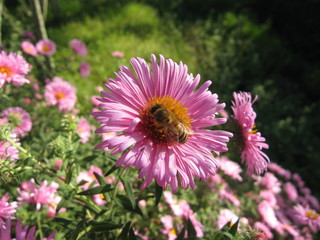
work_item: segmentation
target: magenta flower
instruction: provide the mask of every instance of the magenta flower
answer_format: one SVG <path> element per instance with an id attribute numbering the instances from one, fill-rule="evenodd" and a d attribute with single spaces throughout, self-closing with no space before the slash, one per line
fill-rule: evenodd
<path id="1" fill-rule="evenodd" d="M 72 39 L 70 43 L 70 47 L 72 48 L 74 52 L 80 56 L 82 56 L 82 57 L 87 55 L 87 48 L 85 44 L 81 41 L 78 39 Z"/>
<path id="2" fill-rule="evenodd" d="M 133 147 L 117 160 L 116 167 L 122 164 L 126 167 L 133 166 L 141 170 L 138 178 L 145 178 L 140 189 L 145 189 L 154 180 L 165 189 L 170 184 L 174 193 L 178 190 L 178 178 L 183 189 L 195 187 L 193 176 L 206 180 L 211 174 L 215 174 L 218 164 L 211 151 L 218 153 L 227 151 L 226 143 L 233 134 L 218 130 L 213 131 L 203 128 L 226 123 L 226 118 L 216 118 L 215 114 L 226 105 L 218 103 L 218 96 L 207 89 L 212 82 L 208 81 L 196 90 L 200 80 L 199 74 L 195 78 L 187 73 L 187 66 L 182 63 L 178 64 L 160 55 L 160 66 L 156 61 L 156 57 L 152 54 L 152 72 L 143 58 L 132 58 L 131 63 L 136 75 L 125 66 L 121 67 L 115 80 L 111 79 L 106 85 L 108 92 L 103 91 L 100 106 L 104 110 L 92 113 L 102 125 L 95 133 L 116 132 L 122 133 L 104 141 L 95 148 L 105 148 L 114 149 L 111 154 L 120 153 L 131 147 Z"/>
<path id="3" fill-rule="evenodd" d="M 80 76 L 84 78 L 88 77 L 90 74 L 90 64 L 86 62 L 81 62 L 79 68 Z"/>
<path id="4" fill-rule="evenodd" d="M 10 240 L 14 239 L 19 240 L 35 240 L 36 238 L 35 234 L 36 230 L 36 225 L 29 229 L 29 226 L 22 226 L 21 218 L 17 220 L 16 224 L 11 224 L 11 220 L 7 219 L 6 223 L 4 228 L 0 228 L 0 239 L 3 240 Z M 43 238 L 42 240 L 54 240 L 54 235 L 55 237 L 56 232 L 52 232 L 47 238 Z M 11 228 L 15 225 L 15 229 L 14 233 L 15 234 L 11 233 Z M 11 238 L 12 234 L 14 238 Z"/>
<path id="5" fill-rule="evenodd" d="M 27 41 L 23 41 L 21 44 L 21 49 L 22 47 L 23 52 L 29 55 L 36 56 L 37 54 L 37 50 L 36 48 L 31 42 Z"/>
<path id="6" fill-rule="evenodd" d="M 246 163 L 248 167 L 247 172 L 248 175 L 256 174 L 261 175 L 267 168 L 268 164 L 270 161 L 267 155 L 261 151 L 263 147 L 264 148 L 268 149 L 268 145 L 265 143 L 265 139 L 261 135 L 255 128 L 255 122 L 256 114 L 252 107 L 253 103 L 256 101 L 257 97 L 252 101 L 250 93 L 242 92 L 238 93 L 233 93 L 234 99 L 232 108 L 234 116 L 232 117 L 235 119 L 241 130 L 241 151 L 241 155 L 242 161 Z"/>
<path id="7" fill-rule="evenodd" d="M 74 88 L 71 84 L 67 82 L 62 80 L 61 78 L 55 77 L 52 82 L 46 85 L 44 94 L 46 101 L 47 105 L 58 105 L 60 111 L 62 112 L 71 110 L 74 106 L 77 100 L 76 92 L 76 88 Z"/>
<path id="8" fill-rule="evenodd" d="M 41 185 L 37 188 L 34 179 L 29 180 L 31 181 L 26 182 L 22 182 L 20 187 L 21 188 L 16 191 L 19 193 L 19 197 L 17 199 L 21 202 L 19 203 L 24 204 L 29 203 L 36 204 L 36 208 L 38 212 L 43 205 L 46 209 L 51 204 L 55 204 L 56 192 L 59 186 L 56 182 L 52 182 L 49 186 L 47 180 L 43 181 Z"/>
<path id="9" fill-rule="evenodd" d="M 77 130 L 78 133 L 80 137 L 80 142 L 85 143 L 89 140 L 91 133 L 91 127 L 88 121 L 83 117 L 81 117 L 78 123 Z"/>
<path id="10" fill-rule="evenodd" d="M 28 38 L 32 40 L 35 40 L 36 38 L 33 32 L 32 32 L 25 30 L 22 35 L 23 35 L 24 38 Z"/>
<path id="11" fill-rule="evenodd" d="M 308 225 L 313 232 L 319 231 L 320 229 L 320 216 L 317 212 L 312 209 L 308 207 L 303 207 L 303 206 L 299 204 L 294 207 L 295 215 L 295 220 L 301 224 L 306 225 Z"/>
<path id="12" fill-rule="evenodd" d="M 7 192 L 0 200 L 0 229 L 3 228 L 4 223 L 3 219 L 12 219 L 14 214 L 16 213 L 17 203 L 18 202 L 13 202 L 9 203 L 9 196 Z M 0 239 L 2 239 L 1 237 Z"/>
<path id="13" fill-rule="evenodd" d="M 5 82 L 9 83 L 12 82 L 15 86 L 19 86 L 24 84 L 26 83 L 30 83 L 30 81 L 24 77 L 28 74 L 29 70 L 30 72 L 30 67 L 29 65 L 23 57 L 14 53 L 11 53 L 7 54 L 6 52 L 2 51 L 0 53 L 0 89 L 5 83 Z"/>
<path id="14" fill-rule="evenodd" d="M 1 114 L 4 119 L 13 126 L 13 133 L 17 134 L 17 136 L 26 136 L 27 132 L 31 131 L 32 127 L 32 122 L 29 113 L 20 107 L 11 107 L 4 110 L 3 110 Z"/>
<path id="15" fill-rule="evenodd" d="M 116 51 L 112 52 L 112 55 L 113 57 L 122 58 L 124 57 L 124 53 L 119 51 Z"/>
<path id="16" fill-rule="evenodd" d="M 36 45 L 36 48 L 38 52 L 44 55 L 50 56 L 56 52 L 56 44 L 52 41 L 48 39 L 44 39 L 39 41 L 38 41 Z"/>

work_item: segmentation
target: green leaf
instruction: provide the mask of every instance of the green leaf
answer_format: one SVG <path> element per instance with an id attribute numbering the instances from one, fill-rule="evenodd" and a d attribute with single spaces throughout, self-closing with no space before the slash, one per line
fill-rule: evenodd
<path id="1" fill-rule="evenodd" d="M 75 226 L 75 223 L 71 220 L 63 218 L 55 217 L 54 220 L 56 222 L 62 226 L 68 228 L 72 227 L 70 226 Z"/>
<path id="2" fill-rule="evenodd" d="M 109 175 L 119 168 L 120 167 L 116 167 L 115 164 L 108 172 L 104 174 L 104 176 L 108 176 Z"/>
<path id="3" fill-rule="evenodd" d="M 128 197 L 131 203 L 132 207 L 132 209 L 135 209 L 136 205 L 135 198 L 134 199 L 133 189 L 131 183 L 128 182 L 126 178 L 121 177 L 121 180 L 123 184 Z"/>
<path id="4" fill-rule="evenodd" d="M 118 240 L 126 240 L 128 239 L 128 235 L 131 224 L 131 221 L 128 221 L 123 228 L 120 234 L 117 239 Z"/>
<path id="5" fill-rule="evenodd" d="M 79 234 L 83 229 L 86 225 L 86 223 L 89 218 L 88 218 L 81 220 L 77 225 L 75 230 L 71 232 L 70 236 L 71 237 L 67 239 L 76 240 Z"/>
<path id="6" fill-rule="evenodd" d="M 84 158 L 80 161 L 85 162 L 87 162 L 85 163 L 90 162 L 94 160 L 99 156 L 97 155 L 90 155 L 92 156 L 88 156 Z"/>
<path id="7" fill-rule="evenodd" d="M 62 198 L 62 199 L 59 203 L 56 208 L 56 213 L 58 213 L 60 209 L 68 203 L 70 202 L 70 198 L 66 199 L 67 198 Z"/>
<path id="8" fill-rule="evenodd" d="M 135 208 L 132 208 L 132 206 L 131 202 L 127 197 L 123 195 L 117 194 L 116 199 L 115 197 L 115 202 L 119 205 L 126 210 L 137 213 L 138 214 L 142 216 L 143 216 L 143 213 L 138 205 L 137 204 Z"/>
<path id="9" fill-rule="evenodd" d="M 196 232 L 194 227 L 190 219 L 191 218 L 188 218 L 187 225 L 188 237 L 196 237 Z"/>
<path id="10" fill-rule="evenodd" d="M 224 232 L 223 235 L 223 239 L 226 240 L 234 240 L 234 236 L 228 232 Z"/>
<path id="11" fill-rule="evenodd" d="M 114 189 L 109 186 L 111 186 L 110 184 L 106 184 L 106 185 L 94 187 L 90 189 L 83 191 L 79 193 L 76 194 L 81 195 L 92 195 L 99 194 L 111 191 Z"/>
<path id="12" fill-rule="evenodd" d="M 155 205 L 156 207 L 159 203 L 160 202 L 163 191 L 163 188 L 156 183 L 155 184 Z"/>
<path id="13" fill-rule="evenodd" d="M 73 171 L 72 167 L 70 167 L 68 172 L 67 173 L 65 181 L 66 184 L 69 184 L 71 180 L 73 172 Z"/>
<path id="14" fill-rule="evenodd" d="M 131 227 L 129 231 L 129 239 L 132 240 L 137 240 L 136 236 L 132 227 Z"/>
<path id="15" fill-rule="evenodd" d="M 186 226 L 184 226 L 178 236 L 177 236 L 176 240 L 183 240 L 184 239 L 185 231 L 186 230 L 185 227 Z"/>
<path id="16" fill-rule="evenodd" d="M 234 236 L 236 235 L 238 229 L 239 219 L 231 226 L 231 227 L 228 232 Z"/>
<path id="17" fill-rule="evenodd" d="M 106 232 L 115 229 L 119 228 L 124 225 L 122 224 L 118 224 L 107 221 L 105 221 L 99 222 L 94 220 L 89 223 L 89 224 L 93 226 L 93 228 L 92 230 L 96 232 Z"/>
<path id="18" fill-rule="evenodd" d="M 106 181 L 104 177 L 95 172 L 94 173 L 94 174 L 100 185 L 102 185 L 106 184 Z"/>

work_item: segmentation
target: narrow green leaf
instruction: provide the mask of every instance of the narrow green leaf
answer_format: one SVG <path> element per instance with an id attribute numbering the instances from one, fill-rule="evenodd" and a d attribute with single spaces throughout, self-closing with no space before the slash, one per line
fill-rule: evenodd
<path id="1" fill-rule="evenodd" d="M 123 195 L 117 194 L 115 201 L 116 203 L 126 210 L 137 213 L 138 214 L 142 216 L 143 216 L 143 213 L 138 205 L 136 203 L 136 207 L 134 208 L 132 208 L 132 206 L 131 202 L 127 197 Z"/>
<path id="2" fill-rule="evenodd" d="M 137 240 L 136 236 L 132 227 L 131 227 L 129 231 L 129 239 L 132 240 Z"/>
<path id="3" fill-rule="evenodd" d="M 177 236 L 176 240 L 183 240 L 184 239 L 185 231 L 186 230 L 185 227 L 186 226 L 184 226 L 178 236 Z"/>
<path id="4" fill-rule="evenodd" d="M 108 176 L 109 175 L 119 168 L 120 167 L 116 167 L 115 164 L 108 172 L 104 174 L 104 176 Z"/>
<path id="5" fill-rule="evenodd" d="M 73 171 L 73 170 L 71 166 L 68 171 L 66 176 L 65 183 L 68 184 L 70 183 L 72 177 Z"/>
<path id="6" fill-rule="evenodd" d="M 115 229 L 119 228 L 124 224 L 116 224 L 108 221 L 104 221 L 100 222 L 92 220 L 89 224 L 93 226 L 93 231 L 98 232 L 105 232 Z"/>
<path id="7" fill-rule="evenodd" d="M 62 226 L 68 228 L 72 227 L 70 226 L 75 226 L 75 223 L 71 220 L 63 218 L 55 217 L 54 220 L 56 222 Z"/>
<path id="8" fill-rule="evenodd" d="M 106 181 L 104 177 L 100 175 L 95 172 L 94 173 L 94 174 L 100 185 L 102 185 L 106 184 Z"/>
<path id="9" fill-rule="evenodd" d="M 230 230 L 229 228 L 229 233 L 233 235 L 234 237 L 235 235 L 236 234 L 238 229 L 239 219 L 231 226 Z"/>
<path id="10" fill-rule="evenodd" d="M 190 219 L 191 218 L 188 218 L 187 225 L 188 238 L 189 237 L 196 237 L 196 232 L 194 227 Z"/>
<path id="11" fill-rule="evenodd" d="M 88 218 L 81 220 L 77 225 L 75 230 L 71 232 L 71 234 L 70 238 L 67 238 L 71 240 L 76 240 L 79 234 L 83 229 L 85 226 L 88 219 Z"/>
<path id="12" fill-rule="evenodd" d="M 81 161 L 84 162 L 90 162 L 94 160 L 99 156 L 97 155 L 91 155 L 89 156 L 88 156 L 82 159 Z"/>
<path id="13" fill-rule="evenodd" d="M 224 232 L 223 235 L 223 239 L 226 240 L 234 240 L 234 236 L 228 232 Z"/>
<path id="14" fill-rule="evenodd" d="M 63 198 L 62 199 L 59 203 L 56 208 L 56 213 L 58 213 L 60 209 L 68 203 L 70 202 L 70 197 L 69 199 Z"/>
<path id="15" fill-rule="evenodd" d="M 106 185 L 94 187 L 87 190 L 83 191 L 79 193 L 76 194 L 80 195 L 92 195 L 99 194 L 111 191 L 114 189 L 110 187 L 110 184 L 106 184 Z"/>
<path id="16" fill-rule="evenodd" d="M 132 184 L 128 182 L 126 178 L 121 177 L 121 180 L 123 184 L 128 197 L 131 203 L 132 207 L 132 209 L 135 209 L 136 205 L 136 204 L 133 192 Z"/>
<path id="17" fill-rule="evenodd" d="M 128 235 L 131 224 L 131 221 L 128 221 L 123 228 L 120 234 L 117 239 L 118 240 L 126 240 L 128 239 Z"/>
<path id="18" fill-rule="evenodd" d="M 155 184 L 155 205 L 156 207 L 159 203 L 160 202 L 163 191 L 163 188 L 156 183 Z"/>

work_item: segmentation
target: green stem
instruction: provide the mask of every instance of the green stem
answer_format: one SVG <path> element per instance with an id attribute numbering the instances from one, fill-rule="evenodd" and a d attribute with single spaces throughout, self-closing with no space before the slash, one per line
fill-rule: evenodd
<path id="1" fill-rule="evenodd" d="M 2 44 L 2 19 L 3 5 L 3 0 L 0 0 L 0 47 Z"/>
<path id="2" fill-rule="evenodd" d="M 40 235 L 40 238 L 43 239 L 44 238 L 42 230 L 41 221 L 40 214 L 41 213 L 37 212 L 37 217 L 38 231 Z"/>

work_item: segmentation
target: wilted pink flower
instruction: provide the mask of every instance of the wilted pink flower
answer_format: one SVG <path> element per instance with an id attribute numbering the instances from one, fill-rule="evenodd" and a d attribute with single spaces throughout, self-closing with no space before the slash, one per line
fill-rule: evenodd
<path id="1" fill-rule="evenodd" d="M 35 40 L 36 38 L 33 32 L 32 32 L 25 30 L 23 33 L 23 37 L 26 38 L 28 38 L 32 40 Z"/>
<path id="2" fill-rule="evenodd" d="M 35 240 L 36 238 L 35 234 L 36 230 L 36 225 L 29 229 L 29 226 L 22 226 L 22 224 L 21 219 L 18 219 L 16 224 L 11 224 L 11 220 L 7 219 L 6 223 L 4 228 L 0 228 L 0 239 L 3 240 L 10 240 L 14 239 L 19 240 Z M 43 238 L 42 240 L 54 240 L 54 235 L 55 237 L 56 232 L 52 232 L 47 238 Z M 11 229 L 14 225 L 15 227 L 15 232 L 14 230 L 11 234 Z M 13 236 L 13 238 L 10 237 Z"/>
<path id="3" fill-rule="evenodd" d="M 86 46 L 83 42 L 78 39 L 72 39 L 70 43 L 70 47 L 72 48 L 74 52 L 80 56 L 86 56 L 87 54 L 87 50 Z"/>
<path id="4" fill-rule="evenodd" d="M 81 77 L 85 78 L 89 76 L 90 74 L 90 64 L 87 62 L 81 62 L 79 68 L 79 70 Z"/>
<path id="5" fill-rule="evenodd" d="M 112 154 L 117 154 L 131 148 L 117 160 L 116 166 L 124 165 L 126 167 L 133 166 L 141 170 L 138 178 L 145 178 L 140 189 L 144 189 L 151 184 L 153 179 L 165 189 L 170 184 L 173 192 L 178 191 L 178 178 L 183 189 L 195 187 L 193 176 L 206 180 L 211 174 L 215 174 L 218 164 L 210 151 L 214 151 L 217 153 L 227 151 L 226 143 L 233 134 L 218 130 L 214 131 L 203 128 L 225 123 L 226 119 L 215 117 L 216 112 L 224 108 L 225 104 L 218 104 L 218 96 L 207 89 L 212 82 L 208 81 L 197 90 L 196 88 L 200 81 L 200 76 L 187 75 L 187 66 L 182 63 L 178 64 L 160 55 L 160 66 L 156 61 L 156 57 L 152 54 L 152 72 L 143 58 L 131 58 L 132 65 L 137 77 L 126 67 L 122 66 L 117 74 L 116 80 L 111 79 L 106 85 L 108 92 L 102 92 L 101 104 L 98 106 L 105 110 L 92 113 L 102 125 L 95 133 L 116 132 L 122 133 L 104 141 L 95 148 L 107 148 L 113 149 Z"/>
<path id="6" fill-rule="evenodd" d="M 80 172 L 77 178 L 77 182 L 79 183 L 83 181 L 87 182 L 79 187 L 83 189 L 83 190 L 87 190 L 90 186 L 99 186 L 99 183 L 94 174 L 95 173 L 101 176 L 103 176 L 103 173 L 101 169 L 97 167 L 93 166 L 90 166 L 90 168 L 88 172 Z M 102 205 L 106 204 L 103 194 L 96 194 L 94 195 L 93 196 L 94 202 L 98 205 Z"/>
<path id="7" fill-rule="evenodd" d="M 269 172 L 268 172 L 262 177 L 261 182 L 262 186 L 263 186 L 269 190 L 273 191 L 275 193 L 279 193 L 281 191 L 281 187 L 280 189 L 281 184 L 277 178 L 276 179 L 275 175 Z"/>
<path id="8" fill-rule="evenodd" d="M 13 202 L 9 203 L 9 196 L 7 192 L 0 200 L 0 229 L 3 228 L 4 223 L 3 219 L 10 219 L 14 217 L 12 216 L 16 213 L 17 203 L 18 202 Z M 1 237 L 0 239 L 2 239 Z"/>
<path id="9" fill-rule="evenodd" d="M 21 47 L 24 53 L 26 53 L 26 54 L 34 56 L 37 55 L 37 51 L 36 47 L 30 42 L 28 41 L 24 41 L 21 43 Z"/>
<path id="10" fill-rule="evenodd" d="M 17 136 L 26 136 L 27 132 L 31 131 L 32 127 L 32 122 L 29 113 L 20 107 L 11 107 L 2 111 L 1 116 L 5 118 L 9 124 L 13 126 L 13 133 L 17 134 Z"/>
<path id="11" fill-rule="evenodd" d="M 26 83 L 30 83 L 30 81 L 24 77 L 28 74 L 29 70 L 30 72 L 30 67 L 29 65 L 23 57 L 14 53 L 11 53 L 7 54 L 6 52 L 2 51 L 0 53 L 0 89 L 5 83 L 5 82 L 9 83 L 12 82 L 15 86 L 19 86 L 24 84 Z"/>
<path id="12" fill-rule="evenodd" d="M 56 44 L 52 41 L 48 39 L 45 39 L 38 41 L 36 45 L 36 50 L 37 48 L 38 52 L 44 55 L 48 55 L 49 56 L 55 53 L 56 51 Z"/>
<path id="13" fill-rule="evenodd" d="M 228 209 L 224 209 L 220 210 L 218 217 L 217 225 L 219 229 L 220 229 L 225 226 L 228 222 L 232 222 L 230 223 L 233 224 L 238 220 L 237 214 L 236 216 L 235 213 Z"/>
<path id="14" fill-rule="evenodd" d="M 319 231 L 320 229 L 320 216 L 317 212 L 312 209 L 308 207 L 303 207 L 303 206 L 299 204 L 294 207 L 295 215 L 295 220 L 301 224 L 306 225 L 308 225 L 313 232 Z"/>
<path id="15" fill-rule="evenodd" d="M 48 209 L 48 205 L 53 204 L 55 200 L 56 196 L 56 190 L 57 190 L 59 186 L 56 182 L 52 182 L 49 186 L 47 180 L 43 181 L 41 185 L 37 188 L 34 179 L 29 180 L 31 181 L 26 182 L 22 182 L 20 186 L 20 189 L 17 190 L 19 194 L 18 200 L 19 200 L 21 204 L 32 203 L 32 204 L 36 204 L 36 208 L 38 212 L 39 211 L 42 205 Z"/>
<path id="16" fill-rule="evenodd" d="M 252 107 L 253 103 L 256 101 L 257 97 L 252 101 L 250 93 L 242 92 L 238 93 L 233 93 L 234 100 L 232 108 L 234 116 L 233 117 L 237 122 L 241 129 L 240 137 L 242 141 L 238 143 L 241 147 L 241 155 L 242 161 L 246 163 L 248 167 L 247 174 L 249 175 L 256 174 L 261 175 L 267 168 L 267 166 L 270 161 L 267 155 L 261 151 L 264 148 L 268 149 L 268 145 L 265 143 L 265 139 L 261 135 L 255 127 L 255 122 L 256 114 Z"/>
<path id="17" fill-rule="evenodd" d="M 112 52 L 112 55 L 113 57 L 122 58 L 124 57 L 124 53 L 119 51 L 116 51 Z"/>
<path id="18" fill-rule="evenodd" d="M 61 78 L 55 77 L 52 82 L 46 85 L 44 94 L 46 101 L 47 105 L 58 105 L 60 111 L 68 111 L 72 109 L 77 101 L 76 90 L 71 84 L 67 82 L 62 80 Z"/>
<path id="19" fill-rule="evenodd" d="M 80 137 L 80 141 L 83 143 L 86 143 L 89 139 L 91 134 L 90 129 L 91 131 L 91 127 L 89 123 L 86 119 L 87 118 L 81 117 L 78 123 L 77 130 L 78 133 Z"/>
<path id="20" fill-rule="evenodd" d="M 237 163 L 230 160 L 227 157 L 223 156 L 222 156 L 218 159 L 220 160 L 219 162 L 221 167 L 220 168 L 225 174 L 239 181 L 242 181 L 242 176 L 241 178 L 240 173 L 243 171 Z"/>
<path id="21" fill-rule="evenodd" d="M 271 228 L 276 228 L 280 223 L 276 217 L 274 209 L 271 206 L 267 201 L 263 201 L 259 203 L 258 207 L 258 211 L 260 214 L 264 222 L 268 224 Z"/>
<path id="22" fill-rule="evenodd" d="M 254 227 L 266 234 L 267 239 L 273 239 L 273 235 L 268 226 L 267 227 L 264 223 L 260 222 L 255 222 L 254 225 Z"/>
<path id="23" fill-rule="evenodd" d="M 286 193 L 288 197 L 291 201 L 296 201 L 298 198 L 298 193 L 296 187 L 290 182 L 288 182 L 283 185 L 283 186 Z"/>

